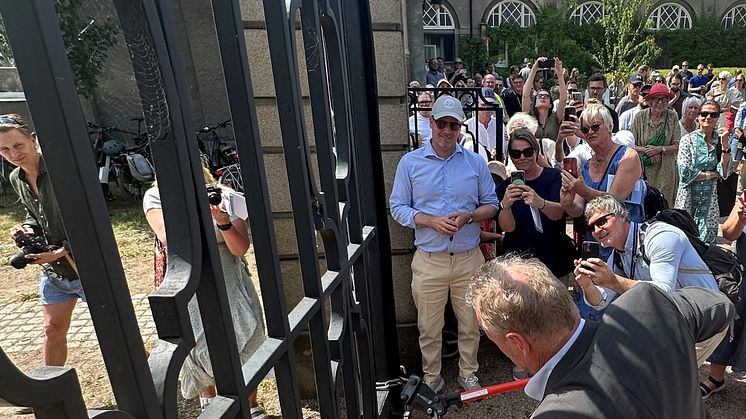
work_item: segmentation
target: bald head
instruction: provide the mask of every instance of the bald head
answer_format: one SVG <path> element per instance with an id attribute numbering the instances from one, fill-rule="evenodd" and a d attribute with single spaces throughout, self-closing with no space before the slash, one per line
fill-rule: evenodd
<path id="1" fill-rule="evenodd" d="M 483 86 L 495 89 L 496 79 L 493 75 L 488 73 L 488 74 L 484 76 L 483 81 Z"/>

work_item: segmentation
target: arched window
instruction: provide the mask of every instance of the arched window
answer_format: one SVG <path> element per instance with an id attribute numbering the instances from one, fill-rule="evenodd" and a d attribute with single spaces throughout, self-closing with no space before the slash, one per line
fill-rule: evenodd
<path id="1" fill-rule="evenodd" d="M 723 18 L 721 23 L 722 27 L 726 29 L 734 27 L 746 27 L 746 5 L 742 4 L 736 6 L 729 10 Z"/>
<path id="2" fill-rule="evenodd" d="M 681 5 L 674 3 L 665 3 L 655 8 L 650 17 L 653 21 L 655 30 L 668 30 L 691 29 L 692 25 L 691 17 L 688 11 Z"/>
<path id="3" fill-rule="evenodd" d="M 437 6 L 432 5 L 429 0 L 426 0 L 423 4 L 423 29 L 454 29 L 454 19 L 450 12 L 446 7 L 441 5 Z"/>
<path id="4" fill-rule="evenodd" d="M 578 25 L 591 24 L 600 20 L 604 16 L 603 3 L 596 1 L 589 1 L 578 5 L 570 16 L 570 19 Z"/>
<path id="5" fill-rule="evenodd" d="M 536 19 L 534 14 L 530 7 L 521 1 L 511 0 L 505 0 L 500 2 L 492 9 L 488 15 L 486 23 L 490 26 L 513 25 L 517 25 L 521 27 L 529 27 L 535 25 Z"/>

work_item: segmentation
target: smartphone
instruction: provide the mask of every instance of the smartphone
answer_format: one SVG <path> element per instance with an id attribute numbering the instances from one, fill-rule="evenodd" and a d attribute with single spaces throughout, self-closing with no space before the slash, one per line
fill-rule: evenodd
<path id="1" fill-rule="evenodd" d="M 577 178 L 578 176 L 578 170 L 577 159 L 573 157 L 568 157 L 570 158 L 564 158 L 563 161 L 563 169 L 567 171 Z"/>
<path id="2" fill-rule="evenodd" d="M 581 259 L 586 260 L 592 258 L 600 258 L 600 243 L 593 241 L 583 241 L 581 249 Z"/>
<path id="3" fill-rule="evenodd" d="M 511 184 L 520 185 L 525 185 L 525 172 L 522 170 L 516 170 L 511 173 Z"/>
<path id="4" fill-rule="evenodd" d="M 574 102 L 582 102 L 582 92 L 576 91 L 575 92 L 571 92 L 571 100 Z"/>
<path id="5" fill-rule="evenodd" d="M 576 107 L 572 106 L 566 106 L 564 112 L 564 121 L 573 121 L 573 117 L 572 119 L 571 116 L 577 116 L 577 112 Z"/>
<path id="6" fill-rule="evenodd" d="M 542 67 L 543 68 L 554 68 L 555 66 L 555 59 L 547 59 L 543 62 Z"/>

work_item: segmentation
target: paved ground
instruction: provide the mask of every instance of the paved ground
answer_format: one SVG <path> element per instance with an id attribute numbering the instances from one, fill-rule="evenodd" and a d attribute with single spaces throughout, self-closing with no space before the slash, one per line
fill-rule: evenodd
<path id="1" fill-rule="evenodd" d="M 5 352 L 10 354 L 14 353 L 35 352 L 41 347 L 43 335 L 42 327 L 43 323 L 42 309 L 38 299 L 32 301 L 0 305 L 0 341 Z M 70 330 L 68 334 L 68 348 L 80 348 L 97 347 L 98 343 L 93 324 L 87 304 L 79 302 L 74 310 Z M 140 329 L 144 343 L 148 346 L 157 340 L 157 336 L 146 294 L 133 295 L 133 303 L 136 315 L 140 324 Z"/>

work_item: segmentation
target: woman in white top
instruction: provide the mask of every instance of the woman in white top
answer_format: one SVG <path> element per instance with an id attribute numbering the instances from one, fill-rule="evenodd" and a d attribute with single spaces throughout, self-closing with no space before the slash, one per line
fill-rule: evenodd
<path id="1" fill-rule="evenodd" d="M 691 132 L 692 132 L 699 128 L 697 120 L 699 108 L 700 108 L 702 101 L 698 96 L 689 96 L 682 102 L 682 117 L 679 122 L 681 134 L 682 138 Z"/>

